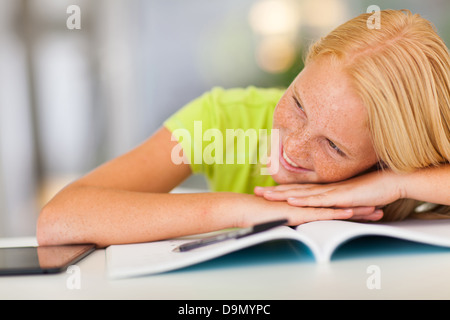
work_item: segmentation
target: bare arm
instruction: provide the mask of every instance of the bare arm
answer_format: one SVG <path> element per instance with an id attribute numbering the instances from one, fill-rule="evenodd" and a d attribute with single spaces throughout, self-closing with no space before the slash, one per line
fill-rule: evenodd
<path id="1" fill-rule="evenodd" d="M 450 205 L 450 164 L 437 167 L 421 169 L 411 173 L 397 174 L 389 170 L 374 172 L 351 179 L 345 181 L 323 185 L 311 184 L 300 185 L 296 184 L 256 189 L 255 193 L 269 200 L 279 201 L 284 200 L 295 206 L 353 207 L 362 206 L 382 206 L 393 202 L 399 199 L 405 198 L 445 205 Z"/>
<path id="2" fill-rule="evenodd" d="M 38 219 L 37 236 L 40 244 L 92 242 L 102 246 L 112 243 L 121 243 L 160 239 L 178 235 L 177 224 L 183 225 L 186 231 L 202 231 L 197 222 L 206 220 L 195 217 L 188 211 L 200 213 L 207 211 L 207 203 L 201 205 L 194 196 L 187 198 L 183 195 L 172 195 L 166 194 L 191 174 L 190 168 L 188 164 L 174 165 L 170 158 L 171 150 L 177 143 L 171 140 L 171 133 L 163 127 L 153 136 L 137 148 L 105 164 L 63 189 L 44 207 Z M 214 218 L 215 225 L 211 225 L 212 228 L 229 226 Z M 192 217 L 187 221 L 179 220 L 184 217 Z"/>
<path id="3" fill-rule="evenodd" d="M 403 198 L 407 198 L 450 206 L 450 165 L 443 165 L 443 166 L 431 168 L 423 169 L 408 175 L 405 175 L 401 180 L 400 184 L 403 191 Z"/>
<path id="4" fill-rule="evenodd" d="M 346 219 L 354 213 L 344 210 L 305 208 L 297 208 L 282 202 L 272 202 L 253 195 L 226 193 L 167 194 L 192 173 L 188 164 L 175 165 L 170 158 L 172 148 L 177 144 L 171 140 L 171 133 L 163 127 L 153 136 L 136 149 L 105 164 L 63 189 L 43 208 L 38 220 L 37 235 L 39 244 L 44 245 L 75 243 L 96 243 L 100 248 L 112 244 L 141 242 L 158 240 L 233 227 L 244 227 L 270 219 L 287 218 L 292 225 L 297 225 L 307 221 L 326 219 Z"/>

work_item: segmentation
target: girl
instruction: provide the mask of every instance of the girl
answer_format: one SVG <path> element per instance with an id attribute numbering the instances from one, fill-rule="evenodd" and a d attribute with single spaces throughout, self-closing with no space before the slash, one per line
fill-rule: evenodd
<path id="1" fill-rule="evenodd" d="M 234 227 L 245 227 L 269 220 L 287 218 L 290 226 L 323 219 L 346 219 L 370 221 L 403 219 L 410 215 L 448 217 L 450 202 L 450 59 L 447 48 L 428 21 L 407 11 L 381 11 L 381 29 L 369 29 L 366 23 L 371 14 L 363 14 L 342 25 L 312 46 L 306 60 L 305 67 L 286 91 L 252 88 L 227 90 L 215 89 L 190 103 L 165 122 L 163 127 L 139 147 L 101 166 L 63 189 L 43 208 L 38 221 L 37 236 L 40 245 L 90 242 L 102 247 L 113 244 L 152 241 Z M 249 161 L 262 142 L 250 144 L 243 161 L 233 147 L 231 156 L 222 153 L 229 145 L 217 137 L 226 137 L 229 130 L 272 129 L 273 134 L 269 176 L 260 172 L 262 164 Z M 198 173 L 206 174 L 213 193 L 175 194 L 168 193 L 189 176 Z M 199 141 L 194 137 L 197 132 L 210 132 Z M 422 203 L 433 203 L 431 207 L 423 209 Z M 199 159 L 198 154 L 211 156 Z"/>

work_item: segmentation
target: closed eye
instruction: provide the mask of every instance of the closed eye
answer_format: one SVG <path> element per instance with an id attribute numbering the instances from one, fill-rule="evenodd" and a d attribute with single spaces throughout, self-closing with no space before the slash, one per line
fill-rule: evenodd
<path id="1" fill-rule="evenodd" d="M 340 155 L 343 156 L 345 156 L 345 153 L 341 151 L 339 147 L 335 146 L 337 145 L 331 141 L 332 140 L 327 139 L 329 146 Z"/>
<path id="2" fill-rule="evenodd" d="M 329 139 L 326 139 L 327 142 L 332 151 L 338 154 L 339 156 L 346 157 L 346 155 L 334 142 Z M 304 113 L 305 116 L 307 116 L 305 111 L 298 97 L 294 93 L 292 96 L 292 98 L 297 108 L 300 109 L 302 113 Z"/>
<path id="3" fill-rule="evenodd" d="M 298 100 L 294 95 L 293 98 L 293 99 L 296 105 L 300 110 L 304 112 L 304 110 L 302 106 Z"/>

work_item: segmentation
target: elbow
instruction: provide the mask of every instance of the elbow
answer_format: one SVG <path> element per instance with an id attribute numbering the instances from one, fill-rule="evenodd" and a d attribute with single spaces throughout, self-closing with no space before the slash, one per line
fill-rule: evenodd
<path id="1" fill-rule="evenodd" d="M 63 214 L 64 210 L 51 201 L 42 208 L 37 219 L 36 234 L 37 242 L 39 246 L 65 245 L 68 244 L 76 244 L 77 240 L 74 233 L 74 229 L 69 221 L 67 216 Z"/>
<path id="2" fill-rule="evenodd" d="M 57 204 L 57 203 L 51 201 L 43 207 L 40 212 L 37 220 L 36 229 L 36 238 L 39 246 L 52 246 L 61 245 L 84 244 L 95 244 L 98 248 L 106 246 L 95 242 L 81 228 L 79 218 L 71 216 L 70 212 L 63 206 Z"/>
<path id="3" fill-rule="evenodd" d="M 66 200 L 73 196 L 71 192 L 67 193 L 67 187 L 66 190 L 62 191 L 58 194 L 46 204 L 43 207 L 39 213 L 36 226 L 36 235 L 38 246 L 64 245 L 69 244 L 75 244 L 79 241 L 76 230 L 77 222 L 73 217 L 73 213 L 70 206 L 71 202 Z"/>
<path id="4" fill-rule="evenodd" d="M 48 204 L 42 208 L 40 212 L 37 220 L 36 231 L 36 235 L 37 241 L 39 246 L 46 246 L 59 244 L 57 240 L 57 233 L 55 229 L 57 228 L 51 206 Z"/>

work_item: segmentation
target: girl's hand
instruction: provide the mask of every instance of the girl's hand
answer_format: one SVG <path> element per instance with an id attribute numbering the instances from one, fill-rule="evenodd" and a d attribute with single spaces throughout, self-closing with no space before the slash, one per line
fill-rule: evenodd
<path id="1" fill-rule="evenodd" d="M 354 215 L 351 220 L 378 220 L 382 218 L 383 214 L 380 208 L 385 205 L 393 202 L 403 197 L 403 195 L 400 176 L 390 171 L 376 171 L 347 180 L 329 184 L 289 184 L 272 187 L 255 187 L 255 194 L 271 201 L 285 201 L 292 206 L 307 207 L 350 208 L 354 210 Z"/>
<path id="2" fill-rule="evenodd" d="M 244 194 L 239 194 L 234 201 L 227 202 L 230 206 L 230 214 L 235 217 L 233 227 L 247 227 L 270 220 L 279 219 L 288 219 L 287 225 L 296 226 L 309 222 L 323 220 L 375 220 L 375 215 L 379 219 L 382 212 L 372 207 L 348 208 L 327 208 L 305 207 L 299 207 L 290 205 L 285 201 L 269 201 L 259 196 Z"/>

